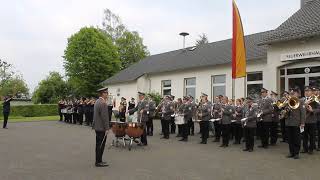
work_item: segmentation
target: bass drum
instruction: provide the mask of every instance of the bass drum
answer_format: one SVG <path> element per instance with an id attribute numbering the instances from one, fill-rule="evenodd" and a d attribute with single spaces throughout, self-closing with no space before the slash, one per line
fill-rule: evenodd
<path id="1" fill-rule="evenodd" d="M 183 125 L 184 123 L 184 115 L 176 115 L 175 118 L 175 124 L 178 125 Z"/>

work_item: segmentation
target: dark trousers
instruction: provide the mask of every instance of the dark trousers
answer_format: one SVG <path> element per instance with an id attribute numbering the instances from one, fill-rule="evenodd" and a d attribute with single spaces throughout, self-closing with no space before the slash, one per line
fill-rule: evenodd
<path id="1" fill-rule="evenodd" d="M 243 132 L 242 125 L 237 123 L 234 124 L 234 129 L 235 143 L 240 144 L 241 142 L 241 140 Z"/>
<path id="2" fill-rule="evenodd" d="M 262 127 L 262 121 L 258 121 L 257 124 L 256 133 L 257 139 L 262 139 L 263 130 Z"/>
<path id="3" fill-rule="evenodd" d="M 278 126 L 279 123 L 277 122 L 273 122 L 272 121 L 270 134 L 271 138 L 270 142 L 271 144 L 275 144 L 277 143 L 278 135 L 278 128 L 279 124 Z"/>
<path id="4" fill-rule="evenodd" d="M 58 110 L 59 117 L 60 115 L 60 120 L 58 121 L 62 121 L 63 119 L 63 115 L 60 108 Z"/>
<path id="5" fill-rule="evenodd" d="M 147 123 L 146 121 L 147 129 L 147 135 L 153 135 L 153 117 L 149 117 Z"/>
<path id="6" fill-rule="evenodd" d="M 89 115 L 90 116 L 89 114 L 91 113 L 87 112 L 85 114 L 85 121 L 86 125 L 89 125 L 90 121 L 89 119 L 90 119 Z M 109 122 L 110 122 L 110 121 L 109 120 Z"/>
<path id="7" fill-rule="evenodd" d="M 91 112 L 89 114 L 89 124 L 92 125 L 93 123 L 93 114 L 95 113 Z M 109 122 L 111 122 L 110 120 Z"/>
<path id="8" fill-rule="evenodd" d="M 201 135 L 202 137 L 202 142 L 207 142 L 207 140 L 209 136 L 209 121 L 201 121 L 200 123 L 199 121 Z"/>
<path id="9" fill-rule="evenodd" d="M 78 117 L 78 121 L 81 126 L 83 123 L 83 113 L 79 113 Z"/>
<path id="10" fill-rule="evenodd" d="M 286 128 L 285 123 L 285 119 L 281 119 L 280 121 L 281 133 L 283 141 L 287 141 Z"/>
<path id="11" fill-rule="evenodd" d="M 6 128 L 7 126 L 8 119 L 9 115 L 10 114 L 5 112 L 3 113 L 4 119 L 3 124 L 3 128 Z"/>
<path id="12" fill-rule="evenodd" d="M 162 118 L 160 118 L 161 124 L 161 132 L 164 136 L 164 119 Z"/>
<path id="13" fill-rule="evenodd" d="M 119 118 L 121 122 L 126 122 L 126 119 L 125 112 L 119 112 Z M 111 122 L 110 120 L 109 122 Z"/>
<path id="14" fill-rule="evenodd" d="M 80 116 L 76 113 L 73 113 L 73 124 L 76 124 L 78 120 L 78 116 Z"/>
<path id="15" fill-rule="evenodd" d="M 262 129 L 261 136 L 261 142 L 263 147 L 268 147 L 269 143 L 270 135 L 271 134 L 270 131 L 271 133 L 272 122 L 262 122 L 262 126 L 261 131 Z"/>
<path id="16" fill-rule="evenodd" d="M 188 135 L 194 135 L 194 123 L 191 118 L 189 121 L 188 119 Z"/>
<path id="17" fill-rule="evenodd" d="M 183 129 L 182 131 L 183 125 L 178 125 L 178 135 L 182 135 L 182 133 Z"/>
<path id="18" fill-rule="evenodd" d="M 318 119 L 317 125 L 317 129 L 318 135 L 317 134 L 318 138 L 318 149 L 320 149 L 320 122 Z"/>
<path id="19" fill-rule="evenodd" d="M 316 125 L 317 124 L 313 123 L 308 124 L 310 123 L 306 124 L 305 123 L 305 128 L 303 129 L 305 129 L 303 133 L 303 147 L 304 151 L 309 152 L 314 152 L 312 151 L 316 148 L 315 141 L 316 129 Z"/>
<path id="20" fill-rule="evenodd" d="M 229 146 L 230 132 L 231 128 L 231 124 L 223 124 L 221 125 L 222 133 L 222 144 L 227 146 L 228 144 Z"/>
<path id="21" fill-rule="evenodd" d="M 170 126 L 171 132 L 170 130 L 171 134 L 175 134 L 176 130 L 176 126 L 174 117 L 172 117 L 170 121 Z"/>
<path id="22" fill-rule="evenodd" d="M 183 139 L 188 139 L 188 134 L 189 136 L 190 130 L 188 124 L 187 123 L 179 126 L 181 126 L 181 135 Z"/>
<path id="23" fill-rule="evenodd" d="M 234 138 L 235 134 L 234 135 L 235 131 L 235 124 L 237 123 L 233 122 L 230 124 L 230 140 L 232 140 Z"/>
<path id="24" fill-rule="evenodd" d="M 105 133 L 104 131 L 95 131 L 96 133 L 96 149 L 95 147 L 96 158 L 95 163 L 101 163 L 102 161 L 102 157 L 104 152 L 106 140 L 107 138 L 104 139 Z"/>
<path id="25" fill-rule="evenodd" d="M 112 112 L 113 106 L 108 106 L 109 120 L 110 123 L 112 120 Z"/>
<path id="26" fill-rule="evenodd" d="M 287 136 L 288 138 L 289 150 L 290 154 L 294 156 L 295 155 L 299 155 L 301 145 L 300 128 L 301 127 L 287 126 L 286 129 Z"/>
<path id="27" fill-rule="evenodd" d="M 221 125 L 219 121 L 215 121 L 214 123 L 215 131 L 215 138 L 216 140 L 220 140 L 221 134 Z"/>
<path id="28" fill-rule="evenodd" d="M 169 138 L 170 131 L 169 130 L 170 120 L 163 120 L 163 135 L 165 138 Z"/>
<path id="29" fill-rule="evenodd" d="M 246 144 L 246 149 L 248 149 L 253 150 L 254 146 L 254 140 L 255 132 L 256 128 L 246 127 L 245 126 L 244 131 L 246 141 L 245 146 Z"/>
<path id="30" fill-rule="evenodd" d="M 145 145 L 149 144 L 147 142 L 147 133 L 146 126 L 142 127 L 144 128 L 143 133 L 141 137 L 141 143 Z"/>

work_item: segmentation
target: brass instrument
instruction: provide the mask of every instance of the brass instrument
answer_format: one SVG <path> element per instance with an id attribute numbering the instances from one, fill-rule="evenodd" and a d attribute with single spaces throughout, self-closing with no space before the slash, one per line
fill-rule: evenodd
<path id="1" fill-rule="evenodd" d="M 288 116 L 288 112 L 295 109 L 298 109 L 300 105 L 300 101 L 299 98 L 295 97 L 289 97 L 288 99 L 284 101 L 282 108 L 285 108 L 281 111 L 280 115 L 280 119 L 286 118 Z"/>
<path id="2" fill-rule="evenodd" d="M 288 105 L 290 109 L 296 109 L 300 106 L 300 102 L 299 98 L 295 97 L 290 97 L 288 100 Z"/>
<path id="3" fill-rule="evenodd" d="M 307 100 L 306 105 L 310 105 L 311 103 L 315 102 L 319 104 L 320 102 L 319 96 L 313 95 L 312 95 L 308 101 Z"/>

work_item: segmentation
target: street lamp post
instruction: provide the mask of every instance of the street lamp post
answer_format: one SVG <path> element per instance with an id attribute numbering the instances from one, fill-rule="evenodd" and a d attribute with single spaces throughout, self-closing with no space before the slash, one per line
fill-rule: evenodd
<path id="1" fill-rule="evenodd" d="M 186 32 L 182 32 L 178 35 L 183 36 L 183 49 L 185 49 L 185 37 L 189 35 L 190 34 Z"/>

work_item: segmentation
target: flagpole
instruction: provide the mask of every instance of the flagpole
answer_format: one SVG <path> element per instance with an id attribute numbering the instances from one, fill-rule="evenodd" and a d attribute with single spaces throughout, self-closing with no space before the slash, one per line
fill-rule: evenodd
<path id="1" fill-rule="evenodd" d="M 232 78 L 232 99 L 235 99 L 235 80 L 236 79 Z"/>

